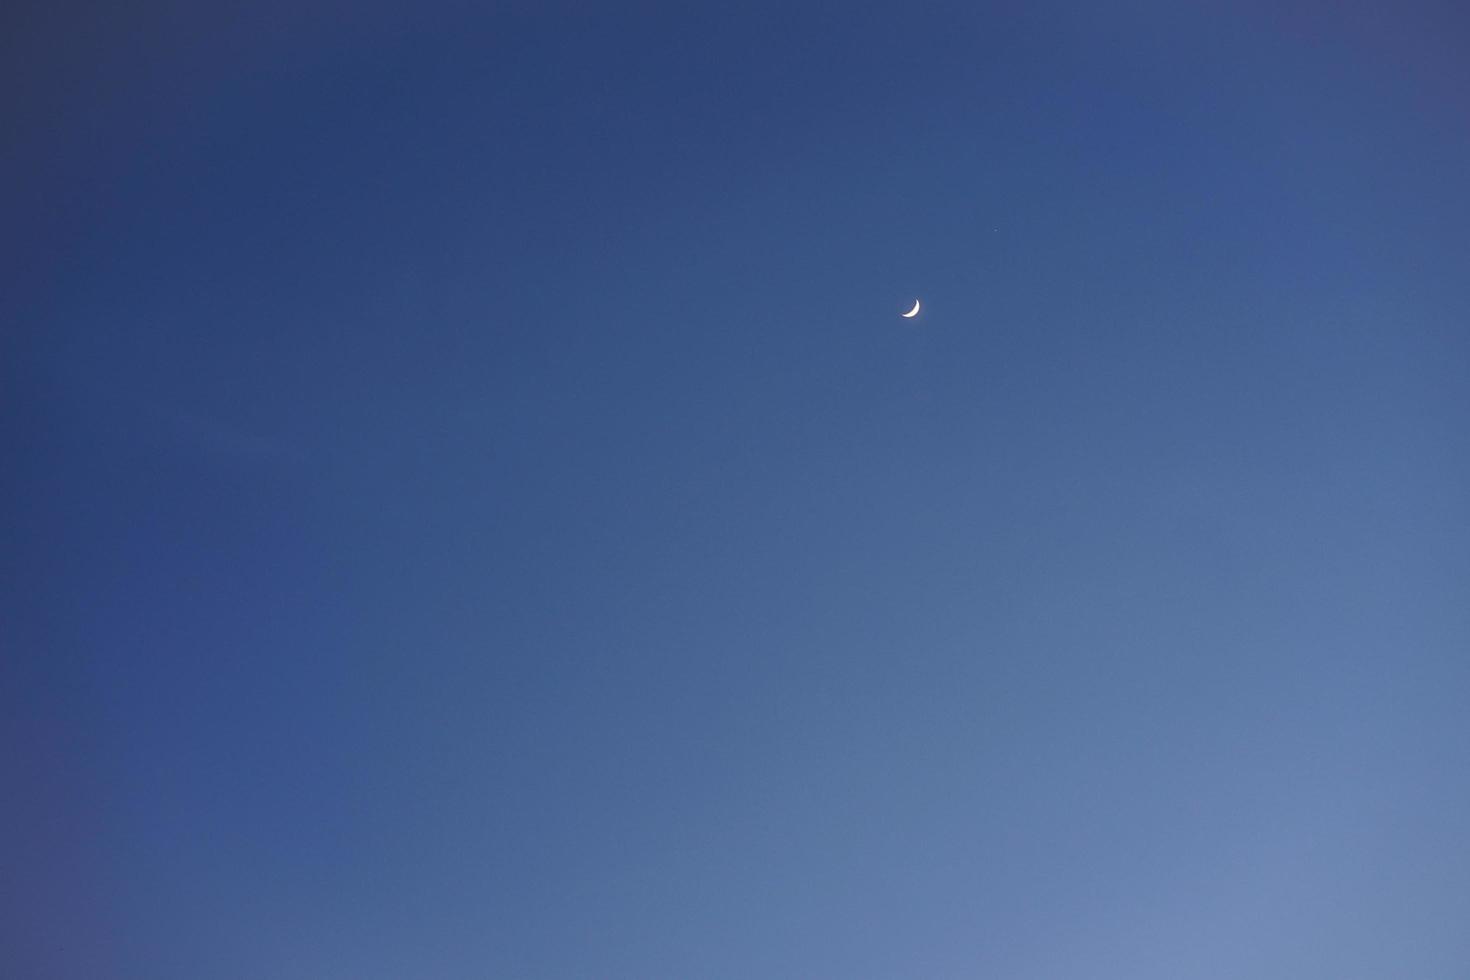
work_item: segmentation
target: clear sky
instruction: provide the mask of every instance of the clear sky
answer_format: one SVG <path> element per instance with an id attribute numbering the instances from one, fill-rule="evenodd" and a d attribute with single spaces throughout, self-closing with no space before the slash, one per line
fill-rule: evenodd
<path id="1" fill-rule="evenodd" d="M 0 973 L 21 980 L 359 980 L 843 978 L 1463 980 L 1470 968 L 1470 192 L 1470 20 L 1459 3 L 776 4 L 24 3 L 5 13 L 0 326 L 0 710 Z"/>

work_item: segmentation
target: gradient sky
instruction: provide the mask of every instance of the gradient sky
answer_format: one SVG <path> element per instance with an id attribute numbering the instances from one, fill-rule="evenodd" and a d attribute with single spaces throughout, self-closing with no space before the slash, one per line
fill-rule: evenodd
<path id="1" fill-rule="evenodd" d="M 508 4 L 35 4 L 5 13 L 0 433 L 3 444 L 0 973 L 58 980 L 466 980 L 488 978 L 1464 979 L 1470 967 L 1470 26 L 1462 4 L 999 4 Z"/>

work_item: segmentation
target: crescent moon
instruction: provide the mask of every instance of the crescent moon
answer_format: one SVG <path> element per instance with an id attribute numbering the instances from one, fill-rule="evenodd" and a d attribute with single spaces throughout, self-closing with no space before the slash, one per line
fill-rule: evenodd
<path id="1" fill-rule="evenodd" d="M 913 318 L 918 314 L 921 304 L 917 298 L 911 310 L 900 315 L 906 318 Z"/>

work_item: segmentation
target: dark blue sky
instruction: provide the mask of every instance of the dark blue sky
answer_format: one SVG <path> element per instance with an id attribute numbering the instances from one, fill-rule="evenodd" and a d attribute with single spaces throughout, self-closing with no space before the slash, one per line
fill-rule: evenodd
<path id="1" fill-rule="evenodd" d="M 1456 4 L 876 5 L 402 5 L 284 3 L 51 4 L 6 14 L 0 396 L 4 473 L 0 966 L 6 976 L 138 980 L 578 978 L 1462 978 L 1470 974 L 1470 382 L 1470 22 Z"/>

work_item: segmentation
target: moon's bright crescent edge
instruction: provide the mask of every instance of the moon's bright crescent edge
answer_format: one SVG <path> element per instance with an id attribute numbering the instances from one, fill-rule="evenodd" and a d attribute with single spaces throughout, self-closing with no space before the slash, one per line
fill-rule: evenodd
<path id="1" fill-rule="evenodd" d="M 901 314 L 904 318 L 911 318 L 917 315 L 920 309 L 921 305 L 920 301 L 916 298 L 913 308 L 908 312 Z"/>

